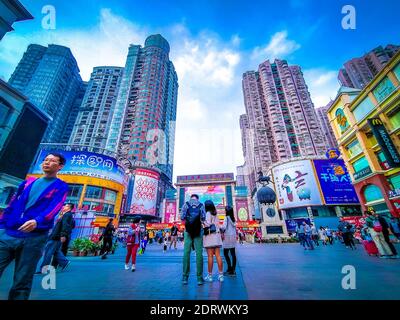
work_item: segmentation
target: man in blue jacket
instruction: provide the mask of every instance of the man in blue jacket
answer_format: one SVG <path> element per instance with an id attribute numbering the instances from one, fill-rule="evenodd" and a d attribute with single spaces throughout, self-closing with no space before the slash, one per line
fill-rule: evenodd
<path id="1" fill-rule="evenodd" d="M 15 259 L 14 283 L 9 293 L 9 300 L 27 300 L 30 294 L 35 270 L 48 236 L 48 232 L 53 226 L 54 218 L 60 210 L 67 196 L 68 190 L 68 185 L 57 177 L 57 173 L 62 169 L 66 161 L 63 155 L 56 153 L 49 153 L 45 158 L 42 164 L 42 169 L 45 175 L 39 179 L 29 178 L 22 182 L 7 208 L 5 210 L 2 218 L 0 221 L 0 229 L 4 229 L 0 234 L 0 279 L 5 268 Z"/>

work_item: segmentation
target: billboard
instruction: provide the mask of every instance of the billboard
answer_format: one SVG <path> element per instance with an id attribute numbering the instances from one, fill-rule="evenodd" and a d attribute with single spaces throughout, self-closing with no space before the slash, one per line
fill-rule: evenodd
<path id="1" fill-rule="evenodd" d="M 160 177 L 159 173 L 151 170 L 145 169 L 135 169 L 135 176 L 133 194 L 131 200 L 131 205 L 129 211 L 130 214 L 138 214 L 155 215 L 156 213 L 157 192 L 158 188 L 158 184 Z"/>
<path id="2" fill-rule="evenodd" d="M 277 166 L 272 169 L 273 179 L 275 186 L 275 190 L 277 194 L 279 209 L 284 209 L 296 207 L 322 205 L 322 201 L 312 165 L 310 160 L 301 160 L 282 164 Z"/>
<path id="3" fill-rule="evenodd" d="M 343 160 L 339 159 L 333 159 L 329 160 L 313 160 L 318 179 L 321 187 L 324 198 L 326 204 L 330 205 L 349 204 L 358 204 L 359 201 L 351 181 L 351 179 Z"/>
<path id="4" fill-rule="evenodd" d="M 164 222 L 167 223 L 172 223 L 178 220 L 180 220 L 178 216 L 177 215 L 177 207 L 176 200 L 166 200 L 165 205 L 165 211 Z"/>
<path id="5" fill-rule="evenodd" d="M 311 222 L 309 218 L 297 218 L 295 219 L 291 219 L 285 220 L 286 225 L 287 229 L 288 232 L 292 233 L 296 232 L 296 227 L 301 224 L 302 224 L 304 220 L 309 226 Z"/>
<path id="6" fill-rule="evenodd" d="M 41 164 L 48 153 L 55 152 L 62 154 L 66 159 L 66 164 L 60 172 L 60 174 L 73 175 L 86 176 L 110 180 L 124 185 L 125 174 L 123 169 L 117 163 L 116 159 L 105 155 L 84 151 L 75 151 L 53 150 L 41 150 L 33 168 L 32 174 L 42 174 Z"/>
<path id="7" fill-rule="evenodd" d="M 189 201 L 192 194 L 197 194 L 199 197 L 199 201 L 203 203 L 207 200 L 212 200 L 216 207 L 224 207 L 226 204 L 225 187 L 222 185 L 209 185 L 207 186 L 195 186 L 185 187 L 185 201 Z"/>
<path id="8" fill-rule="evenodd" d="M 237 220 L 242 222 L 247 221 L 249 220 L 248 207 L 248 203 L 246 199 L 237 199 L 235 200 L 236 208 L 236 212 Z"/>

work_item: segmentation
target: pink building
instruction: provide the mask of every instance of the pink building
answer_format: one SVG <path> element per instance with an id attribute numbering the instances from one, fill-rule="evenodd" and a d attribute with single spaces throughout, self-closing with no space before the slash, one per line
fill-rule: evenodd
<path id="1" fill-rule="evenodd" d="M 338 148 L 338 145 L 336 140 L 331 126 L 327 115 L 327 111 L 330 107 L 333 102 L 331 101 L 327 106 L 316 108 L 316 111 L 318 119 L 321 129 L 324 134 L 327 146 L 330 148 Z"/>
<path id="2" fill-rule="evenodd" d="M 377 74 L 381 71 L 388 62 L 400 48 L 399 46 L 389 44 L 384 48 L 380 46 L 372 50 L 363 56 L 358 58 L 354 58 L 348 61 L 344 64 L 344 68 L 340 69 L 338 76 L 338 79 L 342 86 L 361 89 L 367 85 L 373 78 Z"/>
<path id="3" fill-rule="evenodd" d="M 243 154 L 245 159 L 244 172 L 250 192 L 254 190 L 259 170 L 266 174 L 271 165 L 280 161 L 298 157 L 324 155 L 327 149 L 327 144 L 322 131 L 306 84 L 299 66 L 289 66 L 285 60 L 276 60 L 272 63 L 266 61 L 259 66 L 258 72 L 251 71 L 244 73 L 242 82 L 246 114 L 240 117 L 240 125 L 242 133 Z"/>

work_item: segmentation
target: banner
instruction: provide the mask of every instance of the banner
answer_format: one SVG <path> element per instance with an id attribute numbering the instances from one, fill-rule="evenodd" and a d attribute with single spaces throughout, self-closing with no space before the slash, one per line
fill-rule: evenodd
<path id="1" fill-rule="evenodd" d="M 371 118 L 367 120 L 367 121 L 372 130 L 372 132 L 376 138 L 381 149 L 390 167 L 395 168 L 400 167 L 400 156 L 393 142 L 382 121 L 378 118 Z"/>
<path id="2" fill-rule="evenodd" d="M 34 166 L 32 174 L 43 174 L 41 166 L 42 163 L 47 154 L 53 152 L 62 154 L 66 158 L 66 162 L 63 168 L 59 173 L 59 174 L 83 176 L 89 176 L 113 181 L 124 185 L 125 174 L 123 168 L 118 165 L 116 159 L 105 155 L 84 151 L 75 151 L 53 150 L 41 150 Z"/>
<path id="3" fill-rule="evenodd" d="M 151 170 L 145 169 L 135 169 L 135 175 L 133 193 L 131 201 L 131 206 L 129 212 L 131 214 L 138 214 L 155 215 L 156 213 L 157 192 L 158 188 L 158 184 L 160 176 L 157 172 Z"/>
<path id="4" fill-rule="evenodd" d="M 248 206 L 248 204 L 247 199 L 236 199 L 235 202 L 236 206 L 236 210 L 237 220 L 241 222 L 249 221 Z"/>
<path id="5" fill-rule="evenodd" d="M 207 185 L 205 186 L 197 186 L 185 187 L 185 201 L 189 201 L 192 194 L 197 194 L 199 197 L 199 201 L 203 203 L 207 200 L 212 200 L 214 204 L 217 208 L 222 206 L 222 208 L 226 205 L 225 186 L 219 185 Z"/>
<path id="6" fill-rule="evenodd" d="M 181 219 L 177 216 L 177 207 L 176 200 L 171 200 L 173 201 L 167 200 L 166 199 L 165 206 L 165 211 L 164 222 L 167 223 L 172 223 Z"/>
<path id="7" fill-rule="evenodd" d="M 347 204 L 358 204 L 359 202 L 357 195 L 351 182 L 351 179 L 343 160 L 339 159 L 331 159 L 329 160 L 313 160 L 317 175 L 326 204 L 330 205 Z"/>
<path id="8" fill-rule="evenodd" d="M 291 219 L 285 220 L 286 225 L 288 233 L 292 233 L 296 232 L 296 227 L 303 223 L 305 221 L 309 226 L 311 222 L 309 218 L 298 218 L 296 219 Z"/>
<path id="9" fill-rule="evenodd" d="M 317 184 L 317 181 L 315 177 L 313 168 L 310 160 L 300 160 L 286 163 L 276 166 L 272 169 L 274 184 L 278 199 L 278 203 L 279 209 L 284 209 L 296 207 L 322 205 L 322 201 Z"/>

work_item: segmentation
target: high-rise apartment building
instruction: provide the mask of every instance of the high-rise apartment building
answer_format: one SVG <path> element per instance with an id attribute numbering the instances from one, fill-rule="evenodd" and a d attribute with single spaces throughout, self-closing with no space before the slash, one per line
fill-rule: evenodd
<path id="1" fill-rule="evenodd" d="M 285 60 L 276 60 L 272 63 L 267 60 L 259 66 L 258 72 L 251 71 L 244 73 L 242 81 L 246 114 L 241 116 L 240 121 L 242 132 L 243 149 L 247 173 L 250 181 L 248 187 L 252 190 L 259 172 L 267 173 L 270 166 L 277 162 L 303 156 L 325 155 L 327 145 L 319 124 L 315 110 L 306 84 L 299 66 L 289 66 Z"/>
<path id="2" fill-rule="evenodd" d="M 331 101 L 327 106 L 316 108 L 316 111 L 319 123 L 326 140 L 327 147 L 332 148 L 337 148 L 338 144 L 333 132 L 331 125 L 330 125 L 327 112 L 331 105 L 332 105 L 333 101 Z"/>
<path id="3" fill-rule="evenodd" d="M 178 85 L 177 75 L 173 64 L 169 59 L 170 48 L 168 42 L 160 34 L 150 36 L 146 39 L 144 47 L 137 45 L 130 46 L 110 127 L 109 136 L 105 148 L 119 153 L 120 157 L 155 165 L 172 181 L 173 170 L 172 165 L 173 158 Z M 156 144 L 158 148 L 153 149 Z"/>
<path id="4" fill-rule="evenodd" d="M 400 46 L 388 44 L 385 48 L 380 46 L 372 50 L 363 56 L 358 58 L 354 58 L 348 61 L 344 64 L 344 68 L 340 69 L 338 79 L 342 86 L 360 89 L 364 88 L 384 67 L 393 56 L 400 50 Z"/>
<path id="5" fill-rule="evenodd" d="M 49 45 L 48 47 L 32 44 L 28 48 L 9 80 L 9 84 L 22 92 L 36 105 L 51 116 L 53 120 L 49 124 L 42 142 L 61 142 L 64 138 L 63 137 L 66 126 L 74 121 L 70 117 L 70 113 L 73 108 L 75 100 L 81 91 L 82 81 L 77 63 L 69 48 L 57 45 Z"/>
<path id="6" fill-rule="evenodd" d="M 105 148 L 110 128 L 112 118 L 122 77 L 123 71 L 122 67 L 99 66 L 94 68 L 80 107 L 69 141 L 70 144 L 82 144 L 101 149 Z"/>

